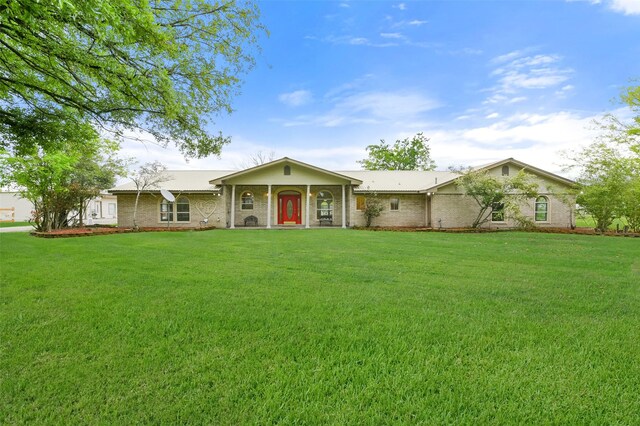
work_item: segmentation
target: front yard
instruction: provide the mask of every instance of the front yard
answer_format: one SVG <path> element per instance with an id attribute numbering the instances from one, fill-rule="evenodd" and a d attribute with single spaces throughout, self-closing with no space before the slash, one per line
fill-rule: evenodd
<path id="1" fill-rule="evenodd" d="M 636 424 L 640 422 L 640 239 L 514 232 L 475 234 L 376 232 L 332 229 L 280 231 L 254 230 L 125 234 L 73 239 L 38 239 L 23 233 L 0 235 L 0 424 L 134 424 L 234 424 L 307 423 L 357 424 L 476 423 Z"/>

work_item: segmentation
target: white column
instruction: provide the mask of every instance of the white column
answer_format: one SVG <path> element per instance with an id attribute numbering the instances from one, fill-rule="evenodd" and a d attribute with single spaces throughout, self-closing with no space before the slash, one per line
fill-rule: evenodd
<path id="1" fill-rule="evenodd" d="M 346 189 L 345 191 L 346 185 L 342 185 L 342 228 L 346 228 Z"/>
<path id="2" fill-rule="evenodd" d="M 272 188 L 270 183 L 268 186 L 268 191 L 267 198 L 268 196 L 267 205 L 267 228 L 271 228 L 271 224 L 272 204 Z"/>
<path id="3" fill-rule="evenodd" d="M 310 185 L 307 185 L 306 198 L 306 221 L 305 228 L 310 228 L 309 219 L 310 221 L 310 200 L 311 196 L 310 191 Z"/>
<path id="4" fill-rule="evenodd" d="M 236 186 L 235 183 L 232 187 L 231 199 L 230 228 L 235 228 L 235 198 Z"/>

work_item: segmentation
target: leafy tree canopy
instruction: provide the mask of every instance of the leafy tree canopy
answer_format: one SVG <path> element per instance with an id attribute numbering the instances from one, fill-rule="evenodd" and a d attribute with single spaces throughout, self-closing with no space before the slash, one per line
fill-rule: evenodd
<path id="1" fill-rule="evenodd" d="M 251 1 L 175 0 L 136 1 L 132 0 L 0 0 L 0 132 L 47 116 L 49 120 L 91 122 L 119 135 L 128 130 L 148 131 L 163 145 L 173 141 L 187 157 L 201 157 L 218 153 L 229 138 L 207 133 L 207 117 L 217 113 L 231 111 L 230 100 L 239 88 L 239 75 L 251 68 L 254 62 L 250 47 L 256 45 L 258 34 L 263 31 L 257 7 Z"/>
<path id="2" fill-rule="evenodd" d="M 381 140 L 379 145 L 370 145 L 366 147 L 369 157 L 358 162 L 367 170 L 434 170 L 436 166 L 434 161 L 430 158 L 430 149 L 428 145 L 429 138 L 425 137 L 421 132 L 410 138 L 406 138 L 402 140 L 398 140 L 391 146 L 387 144 L 384 140 Z"/>
<path id="3" fill-rule="evenodd" d="M 531 175 L 522 170 L 512 177 L 500 177 L 493 175 L 486 170 L 468 169 L 452 169 L 461 175 L 456 179 L 457 185 L 464 190 L 465 195 L 473 199 L 478 206 L 478 212 L 471 226 L 476 228 L 490 220 L 493 206 L 500 203 L 504 209 L 505 219 L 513 219 L 523 228 L 531 225 L 530 220 L 521 214 L 520 209 L 523 203 L 538 196 L 538 186 Z"/>
<path id="4" fill-rule="evenodd" d="M 73 126 L 63 126 L 57 121 L 52 121 L 50 128 L 40 121 L 38 129 L 43 131 L 35 144 L 29 143 L 37 137 L 34 132 L 22 127 L 10 136 L 16 147 L 13 153 L 0 149 L 0 185 L 16 185 L 23 198 L 32 202 L 34 206 L 33 220 L 37 230 L 46 231 L 67 226 L 70 215 L 76 214 L 80 219 L 89 199 L 99 195 L 100 191 L 114 185 L 116 176 L 125 174 L 125 163 L 117 158 L 118 143 L 102 140 L 92 125 L 88 124 Z"/>

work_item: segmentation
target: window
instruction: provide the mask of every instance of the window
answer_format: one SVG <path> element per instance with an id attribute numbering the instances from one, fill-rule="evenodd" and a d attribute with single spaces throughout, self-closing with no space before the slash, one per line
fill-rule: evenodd
<path id="1" fill-rule="evenodd" d="M 508 165 L 504 165 L 502 168 L 502 176 L 509 176 L 509 167 Z"/>
<path id="2" fill-rule="evenodd" d="M 291 175 L 291 167 L 289 165 L 285 165 L 284 168 L 284 175 Z"/>
<path id="3" fill-rule="evenodd" d="M 173 222 L 174 220 L 178 222 L 190 222 L 190 205 L 189 200 L 185 197 L 180 197 L 174 202 L 170 202 L 165 199 L 163 199 L 160 205 L 160 222 Z"/>
<path id="4" fill-rule="evenodd" d="M 541 196 L 536 199 L 535 204 L 535 221 L 543 222 L 548 220 L 548 200 L 545 196 Z"/>
<path id="5" fill-rule="evenodd" d="M 252 193 L 250 192 L 244 192 L 241 197 L 241 209 L 244 210 L 253 210 L 254 202 L 254 197 Z"/>
<path id="6" fill-rule="evenodd" d="M 109 216 L 114 217 L 116 216 L 116 204 L 114 203 L 109 203 L 108 206 L 108 212 Z"/>
<path id="7" fill-rule="evenodd" d="M 391 198 L 390 201 L 390 210 L 395 211 L 399 210 L 399 199 L 397 198 Z"/>
<path id="8" fill-rule="evenodd" d="M 317 195 L 317 219 L 333 219 L 333 198 L 331 193 L 327 191 L 320 191 Z"/>
<path id="9" fill-rule="evenodd" d="M 160 221 L 165 222 L 170 221 L 168 222 L 173 221 L 173 203 L 168 201 L 165 199 L 163 199 L 160 205 Z"/>
<path id="10" fill-rule="evenodd" d="M 361 211 L 365 210 L 366 204 L 366 200 L 364 196 L 357 196 L 356 199 L 356 210 Z"/>
<path id="11" fill-rule="evenodd" d="M 176 201 L 176 217 L 178 222 L 190 222 L 190 209 L 189 200 L 184 197 L 179 197 Z"/>
<path id="12" fill-rule="evenodd" d="M 493 203 L 492 208 L 491 218 L 492 222 L 503 222 L 504 220 L 504 204 L 502 203 Z"/>

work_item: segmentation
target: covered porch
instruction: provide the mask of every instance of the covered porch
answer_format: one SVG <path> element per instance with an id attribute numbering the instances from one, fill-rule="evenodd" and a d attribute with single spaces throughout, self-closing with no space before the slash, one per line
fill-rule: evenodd
<path id="1" fill-rule="evenodd" d="M 221 186 L 228 199 L 228 227 L 232 229 L 239 227 L 266 228 L 285 228 L 340 227 L 345 228 L 349 226 L 348 213 L 349 200 L 352 186 L 359 185 L 362 181 L 286 158 L 213 180 L 209 183 Z"/>

